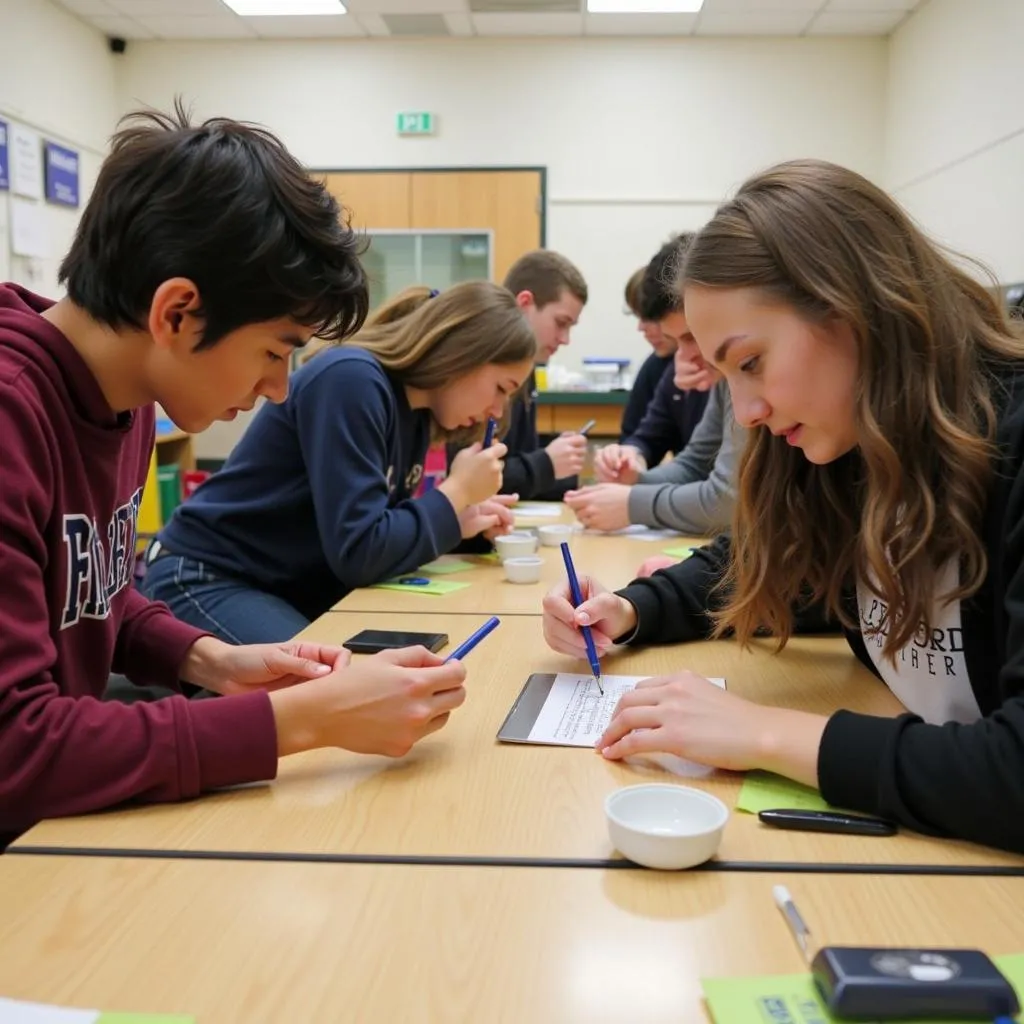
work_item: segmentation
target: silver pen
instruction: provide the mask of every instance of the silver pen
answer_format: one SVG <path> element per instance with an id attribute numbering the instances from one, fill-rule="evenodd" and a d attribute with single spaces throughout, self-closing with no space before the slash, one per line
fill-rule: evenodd
<path id="1" fill-rule="evenodd" d="M 811 962 L 810 946 L 811 942 L 811 935 L 810 931 L 800 914 L 787 887 L 780 885 L 775 885 L 772 891 L 775 902 L 785 918 L 790 930 L 804 957 L 805 961 Z"/>

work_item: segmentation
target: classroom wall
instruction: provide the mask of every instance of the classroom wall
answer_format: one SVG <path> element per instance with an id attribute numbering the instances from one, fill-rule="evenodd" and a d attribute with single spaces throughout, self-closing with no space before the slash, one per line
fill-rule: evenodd
<path id="1" fill-rule="evenodd" d="M 0 0 L 0 119 L 24 124 L 51 140 L 80 151 L 80 193 L 83 204 L 91 190 L 120 109 L 115 87 L 115 65 L 103 35 L 49 0 Z M 43 204 L 50 245 L 50 258 L 35 260 L 12 256 L 9 245 L 9 192 L 0 192 L 0 280 L 14 280 L 42 293 L 56 296 L 59 291 L 56 280 L 58 265 L 73 236 L 81 212 Z"/>
<path id="2" fill-rule="evenodd" d="M 1024 4 L 1019 0 L 930 0 L 891 37 L 889 52 L 889 83 L 885 113 L 886 181 L 926 230 L 961 252 L 983 259 L 1004 283 L 1024 280 L 1024 58 L 1020 46 L 1024 35 Z"/>
<path id="3" fill-rule="evenodd" d="M 882 127 L 885 103 L 886 47 L 885 39 L 632 39 L 369 41 L 132 42 L 123 60 L 119 84 L 122 107 L 139 100 L 166 106 L 179 88 L 201 114 L 222 113 L 261 121 L 280 133 L 300 158 L 312 167 L 547 165 L 548 169 L 548 244 L 575 260 L 588 278 L 593 298 L 564 362 L 578 365 L 581 354 L 628 354 L 638 361 L 649 351 L 623 313 L 622 288 L 630 272 L 649 257 L 673 229 L 699 227 L 722 198 L 750 172 L 786 157 L 816 155 L 842 161 L 879 178 L 883 171 Z M 434 138 L 398 138 L 394 118 L 399 110 L 430 110 L 439 116 L 440 132 Z"/>

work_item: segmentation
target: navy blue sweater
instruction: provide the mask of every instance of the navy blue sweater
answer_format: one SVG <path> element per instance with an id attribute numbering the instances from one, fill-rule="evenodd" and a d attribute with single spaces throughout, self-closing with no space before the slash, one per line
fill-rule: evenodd
<path id="1" fill-rule="evenodd" d="M 674 365 L 670 362 L 659 382 L 654 396 L 638 428 L 621 442 L 635 447 L 643 454 L 649 467 L 657 466 L 669 452 L 678 454 L 688 443 L 695 427 L 700 421 L 708 401 L 708 392 L 679 390 L 674 383 Z"/>
<path id="2" fill-rule="evenodd" d="M 625 443 L 629 437 L 637 431 L 654 397 L 665 370 L 673 366 L 673 355 L 660 356 L 652 352 L 646 359 L 635 377 L 623 415 L 620 430 L 620 443 Z"/>
<path id="3" fill-rule="evenodd" d="M 316 617 L 350 591 L 407 572 L 458 546 L 461 536 L 457 517 L 445 494 L 434 490 L 413 501 L 430 437 L 430 412 L 410 409 L 403 387 L 389 376 L 372 355 L 357 347 L 327 347 L 293 376 L 287 402 L 261 408 L 222 469 L 177 510 L 158 538 L 171 553 L 201 560 L 214 571 L 244 580 L 287 601 L 309 618 Z"/>

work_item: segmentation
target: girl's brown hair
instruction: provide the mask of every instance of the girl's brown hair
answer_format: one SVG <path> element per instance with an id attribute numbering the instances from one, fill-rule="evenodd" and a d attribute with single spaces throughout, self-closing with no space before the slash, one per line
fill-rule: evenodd
<path id="1" fill-rule="evenodd" d="M 717 636 L 731 631 L 743 642 L 765 628 L 785 643 L 792 631 L 792 608 L 809 599 L 824 600 L 830 612 L 853 629 L 842 607 L 842 590 L 855 579 L 871 585 L 888 609 L 880 626 L 885 657 L 893 658 L 929 620 L 934 600 L 967 598 L 981 587 L 989 566 L 980 531 L 996 450 L 994 445 L 999 365 L 1024 358 L 1024 344 L 988 291 L 947 257 L 885 192 L 854 172 L 826 162 L 805 160 L 782 164 L 750 179 L 697 236 L 682 267 L 681 287 L 755 288 L 769 301 L 788 305 L 813 324 L 837 319 L 850 325 L 858 346 L 860 370 L 856 393 L 858 449 L 825 466 L 817 466 L 766 429 L 752 431 L 740 466 L 730 565 L 719 593 L 725 604 L 716 614 Z M 954 557 L 960 561 L 960 584 L 951 594 L 937 595 L 939 572 Z"/>
<path id="2" fill-rule="evenodd" d="M 380 364 L 405 386 L 433 391 L 486 364 L 505 365 L 534 360 L 536 353 L 536 337 L 510 291 L 489 281 L 473 281 L 457 284 L 439 294 L 420 286 L 406 289 L 377 309 L 367 321 L 367 325 L 344 344 L 369 350 Z M 465 441 L 481 431 L 438 431 L 436 439 Z"/>

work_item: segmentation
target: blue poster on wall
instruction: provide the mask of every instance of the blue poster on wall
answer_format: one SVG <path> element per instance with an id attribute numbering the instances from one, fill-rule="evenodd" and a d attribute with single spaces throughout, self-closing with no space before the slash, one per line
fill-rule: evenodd
<path id="1" fill-rule="evenodd" d="M 0 190 L 5 190 L 9 189 L 9 158 L 8 135 L 8 126 L 6 122 L 0 120 Z"/>
<path id="2" fill-rule="evenodd" d="M 45 197 L 47 201 L 77 208 L 79 204 L 79 156 L 77 152 L 47 141 L 44 148 L 45 164 Z"/>

